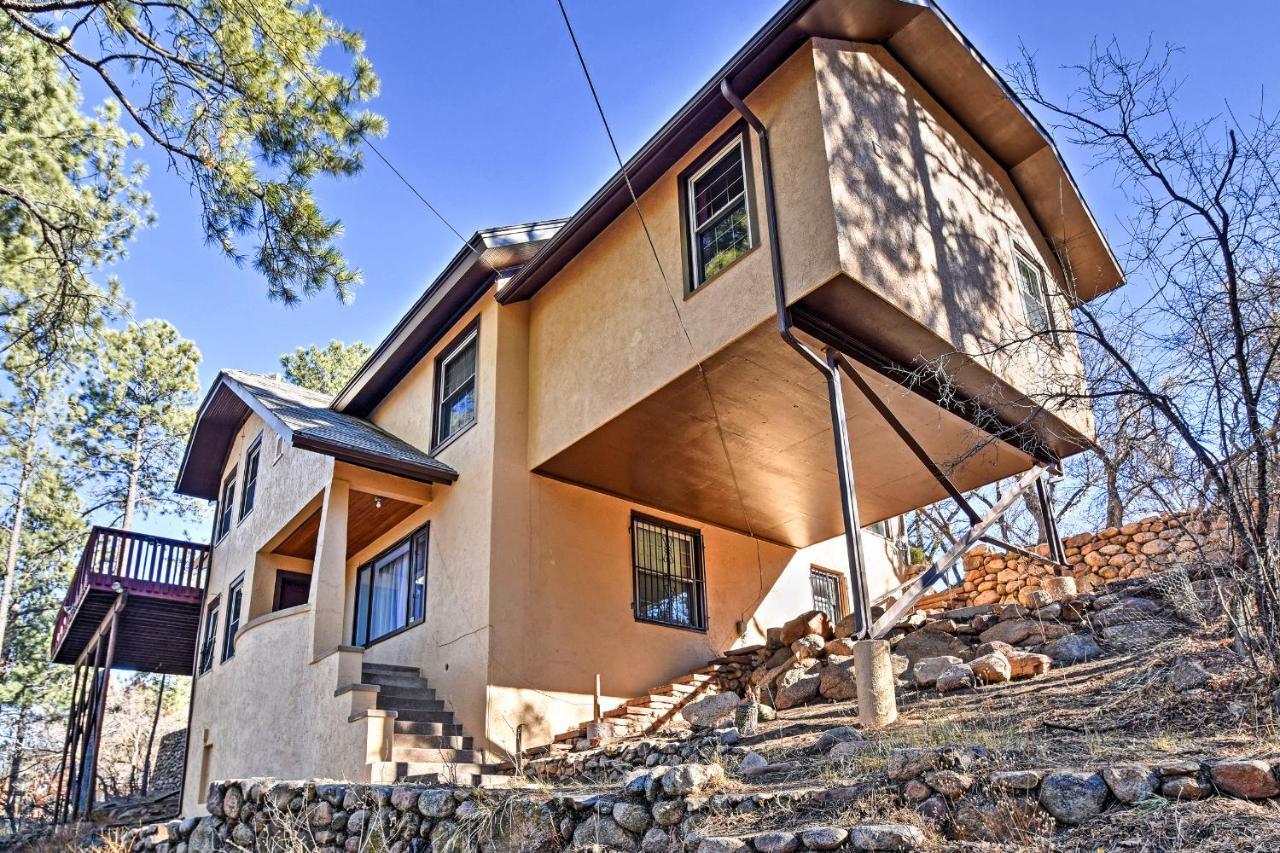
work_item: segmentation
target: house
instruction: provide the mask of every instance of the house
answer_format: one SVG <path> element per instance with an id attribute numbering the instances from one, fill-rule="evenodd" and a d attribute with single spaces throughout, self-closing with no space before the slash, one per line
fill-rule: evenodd
<path id="1" fill-rule="evenodd" d="M 572 218 L 476 232 L 334 400 L 268 377 L 224 370 L 206 396 L 188 446 L 177 490 L 217 503 L 198 638 L 184 808 L 191 811 L 213 778 L 256 776 L 388 779 L 448 769 L 483 778 L 488 765 L 590 719 L 597 687 L 604 709 L 703 664 L 729 646 L 758 642 L 765 628 L 814 605 L 856 611 L 901 586 L 895 546 L 873 533 L 844 536 L 961 491 L 1050 464 L 1087 446 L 1093 433 L 1088 409 L 1037 403 L 1050 374 L 1083 375 L 1068 310 L 1122 283 L 1116 262 L 1049 138 L 935 4 L 889 0 L 792 0 L 625 165 L 630 184 L 615 175 Z M 1064 331 L 989 357 L 991 346 L 1050 328 Z"/>

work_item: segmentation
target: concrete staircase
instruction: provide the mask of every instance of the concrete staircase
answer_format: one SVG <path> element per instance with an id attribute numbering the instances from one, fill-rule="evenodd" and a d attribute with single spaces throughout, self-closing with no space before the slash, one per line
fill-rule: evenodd
<path id="1" fill-rule="evenodd" d="M 497 772 L 494 765 L 484 763 L 482 753 L 476 750 L 471 737 L 464 735 L 462 727 L 415 667 L 365 663 L 362 667 L 362 683 L 377 686 L 376 708 L 395 713 L 390 760 L 394 765 L 394 774 L 397 781 L 467 785 L 501 785 L 509 782 L 509 776 Z"/>
<path id="2" fill-rule="evenodd" d="M 650 689 L 644 696 L 629 699 L 617 707 L 602 714 L 602 718 L 609 723 L 613 737 L 645 735 L 659 730 L 669 723 L 683 706 L 691 702 L 719 693 L 718 675 L 724 664 L 714 662 L 672 681 Z M 574 729 L 557 735 L 549 749 L 566 749 L 587 736 L 588 721 Z"/>

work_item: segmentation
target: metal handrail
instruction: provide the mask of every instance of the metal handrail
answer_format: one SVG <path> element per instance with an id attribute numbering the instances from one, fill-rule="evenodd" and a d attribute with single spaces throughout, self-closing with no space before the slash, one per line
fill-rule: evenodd
<path id="1" fill-rule="evenodd" d="M 112 578 L 125 581 L 132 592 L 143 594 L 172 594 L 183 590 L 202 591 L 206 585 L 210 546 L 191 542 L 95 525 L 91 530 L 56 621 L 52 647 L 55 653 L 69 629 L 72 616 L 96 579 L 101 586 L 103 579 Z"/>

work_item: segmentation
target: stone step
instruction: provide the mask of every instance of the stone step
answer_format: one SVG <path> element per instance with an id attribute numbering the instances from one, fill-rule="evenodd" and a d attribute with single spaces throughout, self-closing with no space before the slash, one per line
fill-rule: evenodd
<path id="1" fill-rule="evenodd" d="M 438 698 L 435 690 L 431 688 L 420 687 L 413 687 L 379 684 L 379 695 L 393 700 L 433 700 Z"/>
<path id="2" fill-rule="evenodd" d="M 431 690 L 428 680 L 415 675 L 405 674 L 379 673 L 363 672 L 362 677 L 366 682 L 377 684 L 385 689 L 406 691 Z"/>
<path id="3" fill-rule="evenodd" d="M 420 668 L 411 666 L 389 664 L 371 663 L 362 663 L 362 671 L 368 673 L 410 674 L 416 676 L 420 676 Z"/>
<path id="4" fill-rule="evenodd" d="M 388 697 L 379 692 L 376 702 L 376 707 L 385 710 L 410 711 L 445 711 L 445 705 L 443 701 L 432 698 L 423 698 L 403 696 Z"/>
<path id="5" fill-rule="evenodd" d="M 429 735 L 420 735 L 405 733 L 393 734 L 393 747 L 400 747 L 420 749 L 444 749 L 469 750 L 473 748 L 473 738 L 469 736 Z"/>
<path id="6" fill-rule="evenodd" d="M 405 781 L 417 781 L 419 777 L 430 774 L 436 776 L 441 783 L 446 784 L 468 783 L 472 775 L 494 773 L 496 769 L 494 766 L 470 762 L 394 762 L 396 770 L 396 778 Z"/>
<path id="7" fill-rule="evenodd" d="M 415 708 L 397 709 L 397 721 L 451 723 L 455 722 L 453 712 L 445 710 L 427 710 Z"/>
<path id="8" fill-rule="evenodd" d="M 451 720 L 442 722 L 438 721 L 423 721 L 409 720 L 398 717 L 394 724 L 393 731 L 394 735 L 459 736 L 463 736 L 463 728 L 461 724 L 455 723 Z"/>
<path id="9" fill-rule="evenodd" d="M 456 764 L 477 764 L 483 762 L 483 757 L 479 751 L 472 749 L 442 749 L 403 747 L 395 743 L 393 746 L 391 760 L 395 762 Z"/>
<path id="10" fill-rule="evenodd" d="M 696 671 L 672 680 L 671 686 L 698 685 L 705 685 L 716 681 L 714 675 L 699 671 Z"/>

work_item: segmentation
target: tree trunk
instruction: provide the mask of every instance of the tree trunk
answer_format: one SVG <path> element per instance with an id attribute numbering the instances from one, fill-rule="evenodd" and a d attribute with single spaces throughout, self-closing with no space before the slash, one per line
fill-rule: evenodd
<path id="1" fill-rule="evenodd" d="M 141 448 L 143 436 L 143 431 L 140 427 L 135 435 L 130 460 L 130 469 L 124 509 L 123 529 L 132 530 L 137 498 L 138 484 L 142 460 Z"/>
<path id="2" fill-rule="evenodd" d="M 1105 465 L 1106 509 L 1106 527 L 1122 527 L 1124 512 L 1124 503 L 1120 494 L 1118 482 L 1118 472 L 1109 465 Z"/>
<path id="3" fill-rule="evenodd" d="M 149 733 L 144 757 L 141 780 L 141 795 L 147 795 L 150 780 L 153 748 L 159 721 L 167 678 L 166 674 L 162 674 L 157 691 L 156 706 Z"/>
<path id="4" fill-rule="evenodd" d="M 38 439 L 38 431 L 43 399 L 42 393 L 34 401 L 28 419 L 28 434 L 22 458 L 16 490 L 13 520 L 10 532 L 5 564 L 5 574 L 3 588 L 0 592 L 0 653 L 3 652 L 9 616 L 11 610 L 21 548 L 21 540 L 28 493 Z"/>
<path id="5" fill-rule="evenodd" d="M 8 786 L 5 804 L 5 811 L 10 827 L 11 834 L 16 834 L 18 830 L 17 824 L 20 799 L 19 783 L 24 752 L 24 741 L 27 723 L 27 709 L 23 708 L 18 711 L 18 716 L 13 734 L 14 740 L 11 749 L 8 777 Z"/>

